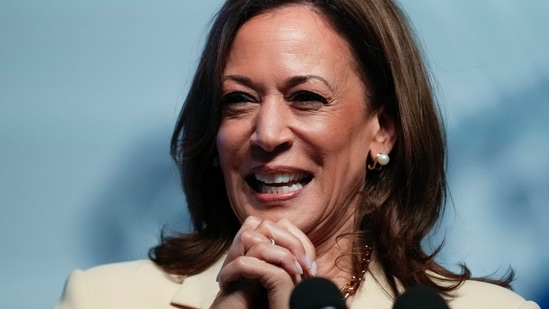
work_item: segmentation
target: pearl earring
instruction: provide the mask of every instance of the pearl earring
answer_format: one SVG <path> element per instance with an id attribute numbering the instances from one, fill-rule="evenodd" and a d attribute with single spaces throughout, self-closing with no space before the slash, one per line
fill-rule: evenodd
<path id="1" fill-rule="evenodd" d="M 390 159 L 388 154 L 384 153 L 378 153 L 375 158 L 373 164 L 369 164 L 368 167 L 369 170 L 381 170 L 383 166 L 387 165 L 389 163 Z"/>

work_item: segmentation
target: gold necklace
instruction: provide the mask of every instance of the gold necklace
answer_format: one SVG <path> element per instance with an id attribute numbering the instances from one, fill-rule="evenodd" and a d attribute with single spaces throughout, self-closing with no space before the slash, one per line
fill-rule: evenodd
<path id="1" fill-rule="evenodd" d="M 359 276 L 353 275 L 350 282 L 341 287 L 340 291 L 342 294 L 345 301 L 348 297 L 355 294 L 364 278 L 366 271 L 367 271 L 371 256 L 373 250 L 373 246 L 365 245 L 361 263 L 361 272 Z"/>

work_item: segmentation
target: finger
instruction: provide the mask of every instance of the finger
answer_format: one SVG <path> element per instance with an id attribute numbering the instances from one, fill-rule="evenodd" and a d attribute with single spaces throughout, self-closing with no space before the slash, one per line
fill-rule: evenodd
<path id="1" fill-rule="evenodd" d="M 301 275 L 304 273 L 303 268 L 295 256 L 291 251 L 286 248 L 279 246 L 275 245 L 270 242 L 263 241 L 258 243 L 247 250 L 246 256 L 250 257 L 254 257 L 258 259 L 279 267 L 285 270 L 288 274 L 293 275 Z"/>
<path id="2" fill-rule="evenodd" d="M 242 242 L 242 234 L 248 233 L 255 230 L 255 228 L 262 222 L 258 217 L 250 216 L 243 222 L 239 230 L 235 236 L 227 254 L 226 258 L 223 265 L 225 265 L 232 260 L 237 257 L 245 254 L 247 249 L 246 244 Z M 252 245 L 254 237 L 250 235 L 245 235 L 245 238 L 252 242 L 247 244 L 248 247 Z M 265 237 L 261 235 L 257 236 L 256 241 L 261 241 L 265 240 Z"/>
<path id="3" fill-rule="evenodd" d="M 230 284 L 238 280 L 246 279 L 247 280 L 257 280 L 262 286 L 268 290 L 275 289 L 279 289 L 283 287 L 293 288 L 294 284 L 293 277 L 281 268 L 254 257 L 246 256 L 240 256 L 232 261 L 222 268 L 219 274 L 219 285 L 222 290 L 228 288 Z"/>
<path id="4" fill-rule="evenodd" d="M 242 230 L 239 236 L 239 247 L 243 249 L 244 253 L 236 252 L 235 256 L 231 256 L 226 259 L 225 265 L 237 257 L 241 255 L 251 256 L 267 262 L 271 264 L 279 266 L 285 269 L 290 274 L 303 274 L 303 268 L 295 256 L 295 254 L 288 249 L 280 245 L 276 245 L 274 241 L 256 230 Z"/>
<path id="5" fill-rule="evenodd" d="M 224 266 L 240 256 L 247 255 L 249 250 L 259 244 L 272 245 L 273 239 L 277 247 L 285 248 L 289 251 L 276 251 L 270 252 L 267 247 L 262 246 L 258 247 L 253 251 L 252 255 L 259 259 L 263 259 L 272 264 L 283 268 L 290 274 L 303 274 L 305 277 L 316 276 L 317 270 L 315 259 L 316 257 L 316 252 L 313 245 L 306 235 L 288 220 L 284 219 L 276 223 L 269 220 L 262 220 L 256 217 L 250 216 L 243 223 L 233 242 L 223 265 Z"/>
<path id="6" fill-rule="evenodd" d="M 278 225 L 286 229 L 301 241 L 302 246 L 304 247 L 305 253 L 305 257 L 301 259 L 297 256 L 299 263 L 305 266 L 304 269 L 306 275 L 311 276 L 317 276 L 316 251 L 315 247 L 306 234 L 297 227 L 287 219 L 283 218 L 277 222 Z"/>
<path id="7" fill-rule="evenodd" d="M 275 223 L 275 222 L 268 220 L 264 220 L 254 229 L 267 237 L 274 239 L 277 246 L 280 246 L 288 249 L 295 257 L 307 276 L 316 276 L 316 263 L 314 262 L 316 257 L 314 246 L 305 234 L 294 225 L 288 219 L 283 219 Z"/>
<path id="8" fill-rule="evenodd" d="M 293 280 L 295 276 L 291 276 L 283 269 L 252 257 L 245 256 L 241 256 L 226 265 L 222 270 L 220 274 L 220 284 L 221 292 L 217 295 L 224 295 L 225 300 L 230 300 L 231 304 L 235 304 L 235 297 L 242 299 L 243 297 L 249 299 L 250 290 L 246 290 L 246 287 L 256 282 L 265 288 L 269 304 L 268 308 L 286 308 L 292 291 L 297 283 Z M 227 308 L 226 303 L 221 299 L 219 304 L 223 304 L 221 308 Z M 227 293 L 222 292 L 227 290 Z"/>

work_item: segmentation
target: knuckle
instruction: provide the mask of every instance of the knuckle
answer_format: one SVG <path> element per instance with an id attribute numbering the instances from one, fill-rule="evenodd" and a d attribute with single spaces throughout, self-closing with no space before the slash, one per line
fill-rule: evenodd
<path id="1" fill-rule="evenodd" d="M 293 226 L 293 225 L 290 220 L 285 217 L 281 218 L 278 222 L 277 220 L 277 224 L 278 224 L 285 227 L 292 226 Z"/>
<path id="2" fill-rule="evenodd" d="M 239 269 L 241 269 L 247 266 L 249 264 L 246 261 L 246 257 L 244 256 L 239 256 L 233 260 L 234 266 L 235 266 Z"/>
<path id="3" fill-rule="evenodd" d="M 255 233 L 249 230 L 242 230 L 239 236 L 240 240 L 241 243 L 246 244 L 252 243 L 255 237 Z"/>
<path id="4" fill-rule="evenodd" d="M 264 219 L 258 224 L 257 228 L 258 230 L 269 229 L 274 223 L 274 222 L 268 219 Z"/>
<path id="5" fill-rule="evenodd" d="M 248 216 L 244 221 L 242 224 L 243 227 L 247 226 L 251 226 L 254 227 L 258 225 L 261 221 L 258 217 L 252 216 Z"/>

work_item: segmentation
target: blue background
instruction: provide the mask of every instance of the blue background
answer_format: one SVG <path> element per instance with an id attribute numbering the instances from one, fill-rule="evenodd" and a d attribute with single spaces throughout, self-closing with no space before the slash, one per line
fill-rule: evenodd
<path id="1" fill-rule="evenodd" d="M 49 308 L 60 295 L 67 275 L 73 268 L 86 268 L 98 264 L 146 257 L 147 250 L 158 241 L 159 231 L 165 225 L 174 229 L 187 227 L 188 221 L 176 171 L 168 154 L 170 134 L 183 100 L 211 17 L 222 1 L 163 0 L 159 1 L 121 0 L 70 1 L 66 0 L 0 0 L 0 308 Z M 515 1 L 509 0 L 405 0 L 402 4 L 416 28 L 436 83 L 436 91 L 443 110 L 448 132 L 450 190 L 449 210 L 435 238 L 446 235 L 447 244 L 440 259 L 449 266 L 465 260 L 476 275 L 503 274 L 510 264 L 517 272 L 516 290 L 527 298 L 546 303 L 549 292 L 549 227 L 549 55 L 549 2 L 538 0 Z"/>

